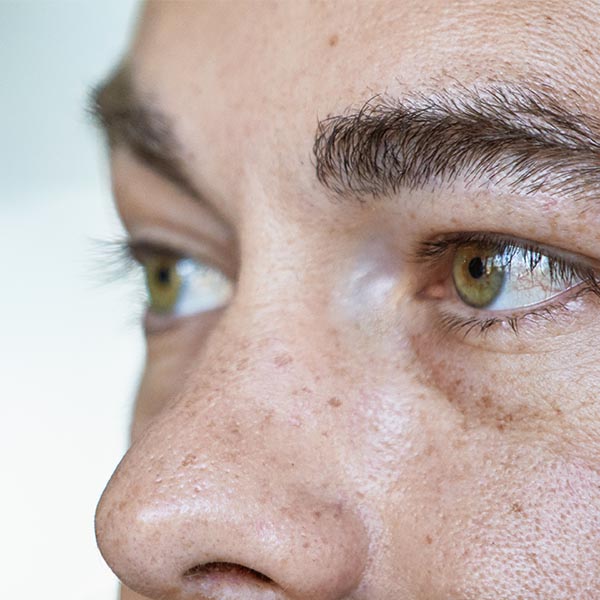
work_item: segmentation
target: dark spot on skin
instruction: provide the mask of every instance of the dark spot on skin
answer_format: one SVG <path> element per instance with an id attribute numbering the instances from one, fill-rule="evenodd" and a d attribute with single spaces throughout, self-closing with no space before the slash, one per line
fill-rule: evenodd
<path id="1" fill-rule="evenodd" d="M 185 456 L 181 464 L 181 466 L 186 467 L 196 462 L 197 458 L 196 455 L 190 453 Z"/>
<path id="2" fill-rule="evenodd" d="M 277 355 L 274 359 L 274 364 L 279 368 L 283 367 L 293 362 L 293 357 L 288 354 L 279 354 L 281 355 Z"/>
<path id="3" fill-rule="evenodd" d="M 310 547 L 310 543 L 308 542 L 304 542 L 302 547 L 306 549 Z"/>
<path id="4" fill-rule="evenodd" d="M 484 408 L 488 409 L 491 407 L 493 403 L 491 397 L 487 395 L 485 395 L 481 397 L 481 404 Z"/>
<path id="5" fill-rule="evenodd" d="M 342 405 L 342 401 L 339 398 L 335 397 L 331 397 L 328 402 L 330 406 L 336 408 Z"/>
<path id="6" fill-rule="evenodd" d="M 425 539 L 425 543 L 428 545 L 431 545 L 433 542 L 433 540 L 431 536 L 430 535 L 426 535 Z"/>
<path id="7" fill-rule="evenodd" d="M 320 519 L 321 515 L 321 512 L 319 511 L 315 511 L 313 514 L 313 515 L 316 519 Z"/>
<path id="8" fill-rule="evenodd" d="M 339 40 L 339 36 L 336 34 L 332 34 L 334 35 L 331 35 L 328 41 L 330 47 L 334 47 L 338 44 Z"/>
<path id="9" fill-rule="evenodd" d="M 496 427 L 499 432 L 504 432 L 508 424 L 512 423 L 514 419 L 512 413 L 502 414 L 498 415 L 497 420 Z"/>
<path id="10" fill-rule="evenodd" d="M 511 512 L 522 515 L 523 513 L 523 506 L 518 502 L 513 502 L 510 508 Z"/>

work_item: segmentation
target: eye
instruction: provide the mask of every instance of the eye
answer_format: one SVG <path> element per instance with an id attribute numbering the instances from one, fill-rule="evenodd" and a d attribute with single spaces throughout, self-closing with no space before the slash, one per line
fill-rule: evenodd
<path id="1" fill-rule="evenodd" d="M 166 253 L 150 252 L 138 257 L 145 274 L 149 310 L 159 315 L 182 317 L 213 310 L 223 307 L 230 301 L 233 291 L 233 284 L 220 270 L 190 258 L 174 256 Z"/>
<path id="2" fill-rule="evenodd" d="M 455 290 L 462 301 L 471 307 L 493 311 L 522 309 L 548 301 L 582 282 L 583 278 L 578 274 L 577 270 L 560 259 L 551 257 L 535 249 L 510 243 L 501 246 L 482 242 L 473 242 L 456 247 L 452 262 L 452 277 Z"/>
<path id="3" fill-rule="evenodd" d="M 498 234 L 479 232 L 464 232 L 450 235 L 422 244 L 417 252 L 417 257 L 434 277 L 423 289 L 423 296 L 441 303 L 439 307 L 445 323 L 455 329 L 463 325 L 468 332 L 480 324 L 483 331 L 495 324 L 507 322 L 515 332 L 519 319 L 539 314 L 545 316 L 556 310 L 567 309 L 570 300 L 590 292 L 600 296 L 599 268 L 594 261 L 583 256 Z"/>

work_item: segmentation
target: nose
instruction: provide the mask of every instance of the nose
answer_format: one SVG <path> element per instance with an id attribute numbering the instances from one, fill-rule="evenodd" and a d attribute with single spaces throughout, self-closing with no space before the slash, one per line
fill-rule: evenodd
<path id="1" fill-rule="evenodd" d="M 282 354 L 281 343 L 264 339 L 250 343 L 225 332 L 217 337 L 189 377 L 178 399 L 156 417 L 127 453 L 109 483 L 97 508 L 96 529 L 100 551 L 120 579 L 131 589 L 152 599 L 290 599 L 331 600 L 351 597 L 359 582 L 365 565 L 367 542 L 365 531 L 343 479 L 342 453 L 324 433 L 328 419 L 317 411 L 308 387 L 301 385 L 299 370 L 290 353 Z"/>

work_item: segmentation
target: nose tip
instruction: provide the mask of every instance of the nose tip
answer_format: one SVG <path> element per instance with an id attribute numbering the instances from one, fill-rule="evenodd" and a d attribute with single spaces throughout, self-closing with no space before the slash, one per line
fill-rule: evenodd
<path id="1" fill-rule="evenodd" d="M 335 600 L 347 597 L 359 583 L 366 556 L 366 540 L 362 524 L 354 514 L 340 503 L 327 502 L 292 488 L 265 489 L 266 482 L 251 471 L 226 483 L 218 477 L 230 469 L 224 468 L 205 477 L 200 486 L 176 476 L 164 478 L 159 485 L 150 468 L 140 468 L 139 457 L 148 455 L 143 445 L 132 449 L 111 480 L 98 506 L 96 518 L 97 539 L 102 553 L 119 578 L 130 588 L 148 598 L 166 600 L 228 598 L 232 600 L 273 599 Z"/>

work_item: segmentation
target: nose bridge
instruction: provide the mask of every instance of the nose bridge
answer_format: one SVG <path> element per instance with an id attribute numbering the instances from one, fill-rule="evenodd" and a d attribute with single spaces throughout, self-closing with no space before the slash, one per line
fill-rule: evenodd
<path id="1" fill-rule="evenodd" d="M 273 321 L 271 316 L 252 310 L 252 322 L 241 323 L 235 310 L 218 326 L 178 400 L 157 417 L 124 458 L 103 496 L 96 515 L 99 544 L 109 563 L 128 586 L 150 597 L 172 598 L 203 591 L 203 586 L 226 585 L 230 597 L 248 598 L 257 578 L 243 576 L 240 583 L 223 582 L 207 566 L 219 564 L 239 565 L 268 577 L 268 597 L 328 599 L 345 597 L 359 581 L 367 546 L 364 529 L 343 491 L 343 473 L 335 446 L 323 433 L 330 418 L 317 398 L 324 393 L 316 389 L 313 374 L 302 356 L 309 356 L 305 341 L 294 339 L 289 329 Z"/>

